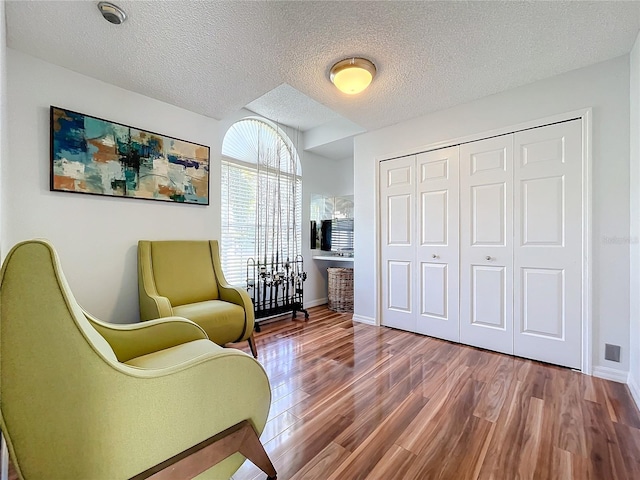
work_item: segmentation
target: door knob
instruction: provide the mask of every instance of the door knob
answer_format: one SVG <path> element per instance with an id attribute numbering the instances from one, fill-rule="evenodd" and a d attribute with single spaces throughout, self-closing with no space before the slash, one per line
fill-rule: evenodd
<path id="1" fill-rule="evenodd" d="M 437 259 L 435 258 L 439 258 L 439 256 L 435 254 L 432 254 L 432 258 Z"/>
<path id="2" fill-rule="evenodd" d="M 492 261 L 492 257 L 490 256 L 486 256 L 486 260 L 490 261 L 491 259 Z"/>

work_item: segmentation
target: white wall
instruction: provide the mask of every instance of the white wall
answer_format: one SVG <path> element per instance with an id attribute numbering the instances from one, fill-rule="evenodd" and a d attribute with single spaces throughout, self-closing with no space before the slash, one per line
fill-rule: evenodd
<path id="1" fill-rule="evenodd" d="M 6 159 L 7 145 L 8 143 L 7 124 L 6 77 L 6 35 L 5 12 L 5 0 L 0 0 L 0 186 L 1 182 L 2 165 Z M 3 242 L 0 234 L 0 256 L 5 249 Z M 0 229 L 2 224 L 2 210 L 0 207 Z"/>
<path id="2" fill-rule="evenodd" d="M 35 237 L 43 237 L 52 241 L 59 253 L 66 276 L 77 299 L 86 309 L 104 320 L 116 322 L 133 322 L 138 320 L 136 248 L 138 239 L 202 239 L 217 238 L 220 229 L 219 202 L 219 157 L 220 147 L 217 121 L 90 78 L 8 49 L 7 66 L 8 76 L 9 156 L 2 163 L 2 210 L 0 230 L 4 256 L 15 242 Z M 183 205 L 164 202 L 116 198 L 49 191 L 49 105 L 62 107 L 129 125 L 210 146 L 212 167 L 210 183 L 210 206 Z"/>
<path id="3" fill-rule="evenodd" d="M 245 110 L 221 122 L 96 80 L 8 49 L 7 68 L 1 72 L 8 71 L 8 114 L 12 120 L 8 135 L 8 161 L 2 162 L 0 225 L 0 240 L 3 256 L 18 241 L 36 237 L 48 238 L 56 246 L 66 275 L 77 299 L 85 308 L 104 320 L 122 323 L 138 321 L 136 246 L 138 239 L 220 238 L 220 151 L 224 135 L 233 122 L 253 113 Z M 211 147 L 210 207 L 73 194 L 49 191 L 49 105 L 57 106 L 207 145 Z M 302 159 L 303 177 L 303 252 L 308 278 L 305 288 L 305 302 L 314 304 L 326 297 L 326 273 L 312 261 L 309 244 L 309 200 L 311 192 L 338 195 L 353 193 L 353 167 L 349 160 L 338 162 L 301 150 L 302 144 L 297 146 Z M 301 144 L 300 135 L 293 129 L 284 129 L 294 142 Z"/>
<path id="4" fill-rule="evenodd" d="M 375 242 L 376 161 L 399 152 L 420 151 L 424 146 L 588 107 L 593 107 L 593 253 L 593 311 L 594 325 L 593 364 L 627 371 L 629 366 L 629 245 L 605 242 L 605 238 L 626 238 L 629 234 L 629 58 L 625 56 L 491 96 L 466 104 L 358 136 L 355 140 L 354 169 L 357 174 L 354 187 L 355 203 L 355 319 L 373 319 L 377 318 L 377 282 Z M 621 345 L 621 363 L 604 361 L 604 342 Z"/>
<path id="5" fill-rule="evenodd" d="M 629 386 L 639 407 L 640 407 L 640 91 L 640 33 L 630 55 L 630 172 L 629 176 L 630 186 L 630 229 L 629 233 L 630 265 L 630 367 Z"/>
<path id="6" fill-rule="evenodd" d="M 308 274 L 308 279 L 305 285 L 305 305 L 319 305 L 327 302 L 327 268 L 338 266 L 344 267 L 351 265 L 312 259 L 313 253 L 318 254 L 317 250 L 311 251 L 310 246 L 310 199 L 312 194 L 319 194 L 327 196 L 344 196 L 353 194 L 353 159 L 348 159 L 337 161 L 307 152 L 302 153 L 303 173 L 303 254 L 305 261 L 305 269 Z"/>

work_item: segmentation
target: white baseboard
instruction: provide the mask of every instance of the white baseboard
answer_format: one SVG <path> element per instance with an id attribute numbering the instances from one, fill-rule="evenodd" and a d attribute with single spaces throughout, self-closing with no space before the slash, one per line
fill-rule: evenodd
<path id="1" fill-rule="evenodd" d="M 306 301 L 304 303 L 304 307 L 305 309 L 321 305 L 327 304 L 328 302 L 327 296 L 323 298 L 315 299 L 314 300 Z"/>
<path id="2" fill-rule="evenodd" d="M 628 387 L 635 402 L 638 408 L 640 409 L 640 388 L 632 376 L 633 375 L 629 375 L 628 386 Z"/>
<path id="3" fill-rule="evenodd" d="M 592 375 L 596 377 L 617 382 L 622 383 L 628 383 L 629 377 L 629 372 L 615 369 L 609 367 L 599 366 L 594 366 L 593 368 Z"/>
<path id="4" fill-rule="evenodd" d="M 375 318 L 358 315 L 354 314 L 351 319 L 356 322 L 372 325 L 377 325 Z"/>

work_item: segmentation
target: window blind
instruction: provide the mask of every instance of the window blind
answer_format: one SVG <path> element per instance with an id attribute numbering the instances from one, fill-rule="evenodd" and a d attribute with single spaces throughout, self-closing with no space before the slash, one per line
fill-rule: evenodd
<path id="1" fill-rule="evenodd" d="M 354 222 L 352 218 L 346 219 L 331 219 L 332 229 L 331 250 L 339 252 L 353 252 L 354 248 Z"/>
<path id="2" fill-rule="evenodd" d="M 276 252 L 291 260 L 301 251 L 301 234 L 302 178 L 295 174 L 262 170 L 258 173 L 256 164 L 250 164 L 223 156 L 221 165 L 221 262 L 226 280 L 233 285 L 246 287 L 247 277 L 247 259 L 252 258 L 259 263 L 275 261 Z M 277 205 L 258 205 L 257 199 L 259 190 L 267 188 L 275 189 L 279 183 L 281 200 Z M 279 232 L 266 225 L 272 225 L 274 216 L 278 219 Z"/>

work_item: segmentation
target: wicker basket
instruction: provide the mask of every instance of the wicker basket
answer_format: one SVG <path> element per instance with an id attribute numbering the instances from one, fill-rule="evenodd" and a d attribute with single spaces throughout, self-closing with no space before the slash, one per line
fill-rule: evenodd
<path id="1" fill-rule="evenodd" d="M 328 275 L 328 308 L 333 311 L 340 312 L 353 312 L 353 268 L 341 268 L 333 267 L 327 269 Z"/>

